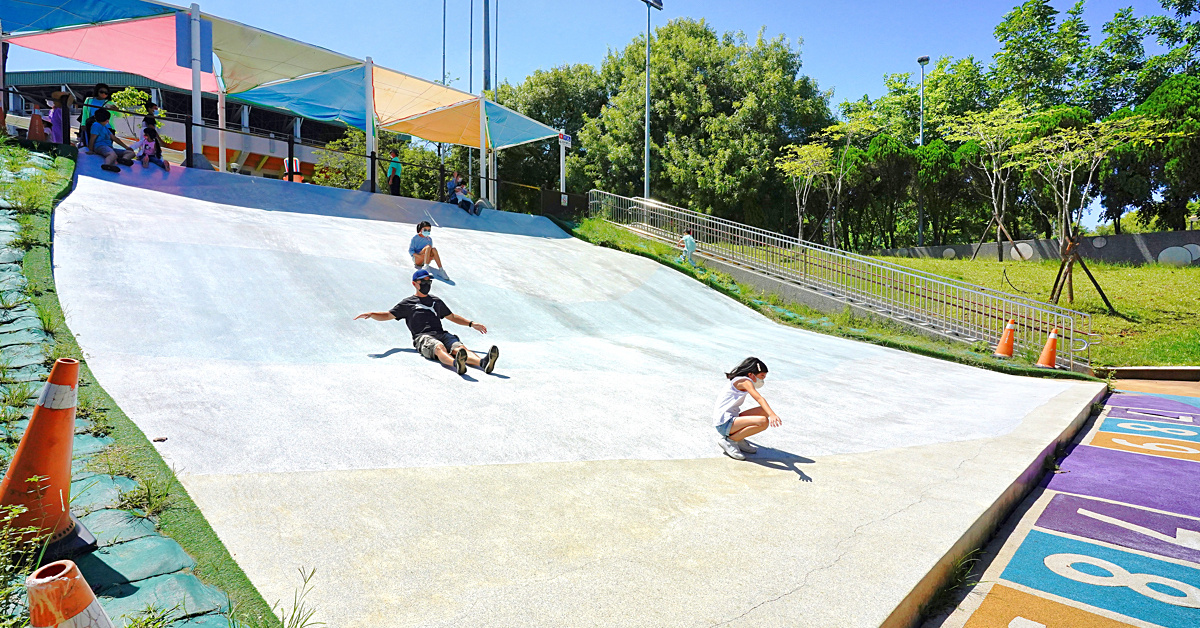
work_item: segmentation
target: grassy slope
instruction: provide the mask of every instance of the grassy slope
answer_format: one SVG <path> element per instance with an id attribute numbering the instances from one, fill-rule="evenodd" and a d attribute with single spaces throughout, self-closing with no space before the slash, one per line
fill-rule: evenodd
<path id="1" fill-rule="evenodd" d="M 1092 348 L 1093 364 L 1099 366 L 1152 365 L 1200 365 L 1200 266 L 1177 268 L 1159 265 L 1130 266 L 1088 262 L 1089 267 L 1121 316 L 1110 315 L 1096 291 L 1080 268 L 1076 268 L 1074 277 L 1075 303 L 1069 303 L 1064 295 L 1060 305 L 1091 314 L 1093 331 L 1103 335 L 1102 342 Z M 993 260 L 948 260 L 932 258 L 898 258 L 888 257 L 887 261 L 959 279 L 990 288 L 1021 294 L 1043 300 L 1047 299 L 1059 265 L 1059 261 L 1021 262 L 1000 262 Z"/>
<path id="2" fill-rule="evenodd" d="M 113 428 L 110 435 L 129 455 L 131 473 L 137 478 L 169 478 L 172 486 L 172 505 L 159 518 L 159 528 L 163 534 L 176 540 L 198 562 L 194 572 L 202 580 L 226 592 L 241 618 L 272 623 L 274 616 L 261 596 L 236 563 L 182 486 L 146 437 L 96 381 L 85 361 L 80 368 L 80 407 L 91 404 L 107 413 Z M 34 214 L 32 226 L 40 245 L 34 246 L 24 258 L 23 269 L 29 284 L 32 301 L 40 308 L 52 313 L 56 356 L 81 358 L 81 351 L 67 325 L 59 303 L 50 266 L 49 238 L 51 217 L 47 206 L 44 211 Z M 74 163 L 67 158 L 59 157 L 56 164 L 62 177 L 51 193 L 58 200 L 68 192 Z"/>
<path id="3" fill-rule="evenodd" d="M 1013 374 L 1046 377 L 1094 379 L 1081 374 L 1037 369 L 1031 366 L 1037 356 L 1018 356 L 1010 362 L 991 358 L 992 348 L 983 346 L 968 347 L 962 343 L 936 340 L 909 332 L 904 326 L 855 317 L 848 314 L 829 316 L 800 304 L 784 302 L 779 296 L 739 284 L 724 274 L 678 264 L 674 261 L 679 252 L 664 244 L 640 237 L 599 219 L 587 219 L 577 225 L 556 221 L 565 231 L 587 242 L 650 258 L 686 274 L 720 291 L 780 323 L 822 333 L 844 337 L 965 364 Z M 795 314 L 799 317 L 790 317 L 775 309 L 777 306 Z"/>

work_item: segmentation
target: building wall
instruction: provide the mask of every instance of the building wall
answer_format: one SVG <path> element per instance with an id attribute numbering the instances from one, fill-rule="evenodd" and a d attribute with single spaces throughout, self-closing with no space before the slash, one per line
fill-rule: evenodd
<path id="1" fill-rule="evenodd" d="M 1200 230 L 1191 230 L 1105 236 L 1082 237 L 1080 252 L 1085 259 L 1116 263 L 1142 264 L 1151 263 L 1165 263 L 1179 266 L 1192 264 L 1200 265 Z M 867 252 L 872 255 L 910 257 L 970 258 L 976 245 L 947 245 L 876 250 Z M 1019 260 L 1018 250 L 1029 260 L 1060 259 L 1058 239 L 1046 240 L 1022 240 L 1017 242 L 1017 250 L 1007 242 L 1003 243 L 1003 255 L 1006 260 Z M 989 242 L 980 246 L 977 259 L 997 260 L 997 243 Z"/>

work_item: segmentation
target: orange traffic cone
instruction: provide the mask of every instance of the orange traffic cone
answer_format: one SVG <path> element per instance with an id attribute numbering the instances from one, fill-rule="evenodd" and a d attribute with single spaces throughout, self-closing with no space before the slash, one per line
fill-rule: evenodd
<path id="1" fill-rule="evenodd" d="M 1001 358 L 1009 358 L 1013 357 L 1015 329 L 1015 319 L 1011 319 L 1007 324 L 1000 340 L 995 349 L 994 356 Z"/>
<path id="2" fill-rule="evenodd" d="M 26 586 L 29 600 L 30 626 L 36 628 L 114 628 L 112 623 L 74 562 L 65 560 L 48 564 L 37 570 L 26 579 Z"/>
<path id="3" fill-rule="evenodd" d="M 22 506 L 27 509 L 12 521 L 15 528 L 34 527 L 49 535 L 43 560 L 50 561 L 94 551 L 96 540 L 69 511 L 72 456 L 79 362 L 73 359 L 59 359 L 54 365 L 0 488 L 0 502 L 5 506 Z"/>
<path id="4" fill-rule="evenodd" d="M 1040 368 L 1048 368 L 1052 369 L 1056 368 L 1056 359 L 1057 347 L 1058 329 L 1054 328 L 1050 334 L 1046 344 L 1040 356 L 1036 366 Z"/>

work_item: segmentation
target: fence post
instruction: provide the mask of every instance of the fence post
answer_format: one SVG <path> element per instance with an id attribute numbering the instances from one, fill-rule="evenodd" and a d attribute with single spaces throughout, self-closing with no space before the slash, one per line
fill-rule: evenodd
<path id="1" fill-rule="evenodd" d="M 185 155 L 184 166 L 188 168 L 194 167 L 193 160 L 193 122 L 191 116 L 184 119 L 185 129 Z"/>
<path id="2" fill-rule="evenodd" d="M 370 193 L 376 193 L 377 175 L 377 155 L 376 151 L 372 150 L 369 155 L 370 181 Z"/>
<path id="3" fill-rule="evenodd" d="M 291 169 L 292 169 L 293 159 L 295 155 L 295 134 L 289 134 L 288 136 L 287 149 L 288 147 L 287 159 L 284 166 L 285 180 L 292 182 L 294 179 Z"/>
<path id="4" fill-rule="evenodd" d="M 438 198 L 439 202 L 446 202 L 445 171 L 445 167 L 444 162 L 439 163 L 437 184 L 438 192 Z"/>

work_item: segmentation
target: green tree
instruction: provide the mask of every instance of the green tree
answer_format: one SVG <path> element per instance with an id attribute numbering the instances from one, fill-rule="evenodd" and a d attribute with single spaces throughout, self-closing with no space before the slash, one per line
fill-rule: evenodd
<path id="1" fill-rule="evenodd" d="M 1086 82 L 1086 71 L 1090 50 L 1088 28 L 1082 16 L 1084 1 L 1080 0 L 1068 11 L 1060 24 L 1058 11 L 1051 6 L 1049 0 L 1028 0 L 1009 12 L 995 30 L 995 36 L 1002 49 L 993 56 L 995 64 L 991 74 L 993 88 L 1001 98 L 1011 98 L 1029 109 L 1036 110 L 1076 102 L 1082 94 L 1076 92 L 1077 87 Z"/>
<path id="2" fill-rule="evenodd" d="M 775 159 L 776 167 L 788 177 L 792 184 L 795 192 L 797 212 L 797 237 L 804 240 L 804 223 L 809 195 L 830 172 L 833 153 L 828 147 L 820 144 L 808 144 L 804 145 L 791 145 L 784 148 L 783 155 Z"/>

